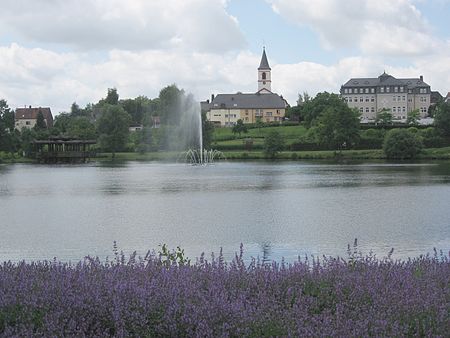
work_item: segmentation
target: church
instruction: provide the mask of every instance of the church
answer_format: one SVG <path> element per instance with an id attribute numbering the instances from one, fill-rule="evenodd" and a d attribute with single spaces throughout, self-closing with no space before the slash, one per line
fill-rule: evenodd
<path id="1" fill-rule="evenodd" d="M 245 123 L 254 123 L 259 120 L 266 123 L 280 123 L 284 119 L 286 110 L 288 106 L 287 101 L 281 96 L 271 91 L 272 80 L 271 71 L 265 50 L 264 48 L 258 70 L 258 91 L 253 93 L 220 94 L 211 96 L 211 101 L 201 102 L 202 111 L 206 112 L 208 120 L 217 126 L 228 127 L 234 126 L 240 118 Z"/>

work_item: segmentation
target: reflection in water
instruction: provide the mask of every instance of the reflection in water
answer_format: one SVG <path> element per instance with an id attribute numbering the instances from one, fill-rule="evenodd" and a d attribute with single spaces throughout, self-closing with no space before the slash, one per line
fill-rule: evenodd
<path id="1" fill-rule="evenodd" d="M 50 259 L 55 256 L 67 260 L 77 260 L 87 255 L 111 256 L 114 240 L 126 252 L 137 251 L 142 254 L 164 242 L 170 247 L 183 246 L 187 255 L 194 258 L 202 252 L 209 253 L 223 247 L 225 256 L 231 259 L 243 242 L 247 258 L 259 256 L 263 262 L 284 257 L 289 261 L 306 254 L 345 255 L 347 246 L 356 236 L 363 252 L 373 251 L 383 257 L 394 246 L 396 258 L 424 254 L 436 247 L 447 251 L 450 246 L 450 209 L 447 204 L 450 197 L 450 163 L 426 164 L 404 164 L 376 163 L 338 164 L 303 162 L 269 163 L 265 162 L 223 163 L 211 166 L 197 167 L 181 164 L 143 163 L 129 162 L 111 166 L 104 163 L 74 166 L 14 165 L 0 166 L 0 259 Z"/>

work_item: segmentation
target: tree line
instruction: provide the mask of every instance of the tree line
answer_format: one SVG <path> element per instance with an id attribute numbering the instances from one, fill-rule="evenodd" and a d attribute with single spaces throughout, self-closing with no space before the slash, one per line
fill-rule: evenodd
<path id="1" fill-rule="evenodd" d="M 82 109 L 75 101 L 71 106 L 70 112 L 63 112 L 55 116 L 53 126 L 48 129 L 42 114 L 38 114 L 36 124 L 32 129 L 24 128 L 20 130 L 15 129 L 14 111 L 9 107 L 5 99 L 0 100 L 0 151 L 12 153 L 20 152 L 26 154 L 31 151 L 31 141 L 37 139 L 46 139 L 52 136 L 59 136 L 75 138 L 83 140 L 97 140 L 97 147 L 99 151 L 112 152 L 114 156 L 117 151 L 135 151 L 142 152 L 162 150 L 179 150 L 182 137 L 187 138 L 186 133 L 182 131 L 184 103 L 193 102 L 193 98 L 174 84 L 161 89 L 158 97 L 151 99 L 145 96 L 140 96 L 130 99 L 120 99 L 116 88 L 109 88 L 105 97 L 95 103 L 89 103 Z M 203 144 L 207 147 L 211 141 L 212 127 L 206 119 L 206 114 L 202 114 Z M 129 126 L 140 126 L 136 132 L 129 133 Z"/>

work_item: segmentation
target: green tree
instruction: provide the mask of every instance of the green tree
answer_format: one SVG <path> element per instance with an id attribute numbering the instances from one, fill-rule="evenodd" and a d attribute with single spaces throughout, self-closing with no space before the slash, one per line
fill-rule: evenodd
<path id="1" fill-rule="evenodd" d="M 450 103 L 439 103 L 435 110 L 434 117 L 434 124 L 436 128 L 442 135 L 446 137 L 450 137 Z"/>
<path id="2" fill-rule="evenodd" d="M 100 144 L 103 149 L 111 151 L 113 159 L 115 157 L 115 153 L 123 149 L 128 139 L 129 129 L 129 125 L 131 121 L 131 117 L 121 106 L 115 105 L 108 105 L 98 122 L 97 130 L 100 137 Z"/>
<path id="3" fill-rule="evenodd" d="M 331 149 L 340 150 L 352 147 L 358 142 L 359 138 L 360 119 L 359 121 L 360 114 L 356 109 L 352 109 L 346 105 L 340 105 L 337 110 L 336 107 L 326 107 L 324 112 L 319 117 L 317 120 L 317 129 L 316 134 L 318 144 L 324 144 Z"/>
<path id="4" fill-rule="evenodd" d="M 419 122 L 420 116 L 419 109 L 415 109 L 407 113 L 407 119 L 406 123 L 409 125 L 414 126 L 420 125 L 419 124 L 418 120 Z"/>
<path id="5" fill-rule="evenodd" d="M 283 150 L 284 148 L 285 141 L 283 137 L 278 131 L 274 130 L 273 130 L 268 133 L 264 139 L 264 152 L 266 156 L 272 159 L 276 158 L 277 154 Z"/>
<path id="6" fill-rule="evenodd" d="M 74 117 L 82 116 L 83 115 L 83 111 L 76 102 L 73 102 L 71 106 L 71 115 Z"/>
<path id="7" fill-rule="evenodd" d="M 383 126 L 392 125 L 393 120 L 393 116 L 389 109 L 383 109 L 377 113 L 376 120 L 376 124 Z"/>
<path id="8" fill-rule="evenodd" d="M 160 116 L 162 123 L 172 125 L 179 125 L 181 118 L 181 103 L 185 96 L 184 91 L 179 89 L 175 84 L 173 84 L 164 88 L 160 91 L 158 99 L 157 114 Z"/>
<path id="9" fill-rule="evenodd" d="M 232 130 L 233 134 L 238 134 L 240 138 L 241 134 L 242 133 L 248 133 L 248 129 L 246 125 L 244 123 L 242 119 L 238 119 L 236 123 L 233 127 Z"/>
<path id="10" fill-rule="evenodd" d="M 107 95 L 103 102 L 106 104 L 113 105 L 117 105 L 119 100 L 119 95 L 116 88 L 108 88 L 107 93 Z"/>
<path id="11" fill-rule="evenodd" d="M 321 93 L 318 93 L 315 98 L 306 100 L 305 101 L 302 107 L 302 114 L 304 118 L 305 127 L 309 128 L 317 123 L 320 116 L 326 111 L 331 109 L 335 111 L 343 110 L 344 109 L 348 109 L 346 102 L 338 95 L 332 93 L 325 92 Z"/>
<path id="12" fill-rule="evenodd" d="M 14 131 L 15 124 L 14 113 L 9 107 L 6 100 L 2 99 L 0 101 L 0 150 L 7 151 L 11 152 L 11 153 L 15 152 L 16 147 L 15 146 L 16 142 L 15 139 L 16 139 Z"/>
<path id="13" fill-rule="evenodd" d="M 414 159 L 420 152 L 423 146 L 422 141 L 418 133 L 413 133 L 412 131 L 403 129 L 391 129 L 386 135 L 383 144 L 383 150 L 386 155 L 388 159 Z"/>
<path id="14" fill-rule="evenodd" d="M 201 113 L 202 121 L 202 127 L 203 145 L 204 149 L 208 149 L 211 148 L 212 139 L 213 139 L 214 126 L 212 122 L 207 119 L 207 115 L 206 111 Z"/>
<path id="15" fill-rule="evenodd" d="M 71 113 L 61 113 L 54 117 L 55 118 L 53 127 L 57 130 L 58 134 L 62 134 L 60 135 L 66 134 L 70 127 L 70 125 L 73 119 L 73 117 Z"/>
<path id="16" fill-rule="evenodd" d="M 78 117 L 71 120 L 67 130 L 69 136 L 84 140 L 95 140 L 97 135 L 96 134 L 96 129 L 94 124 L 90 122 L 88 118 L 84 117 Z"/>
<path id="17" fill-rule="evenodd" d="M 45 119 L 42 112 L 40 110 L 37 115 L 37 119 L 34 128 L 37 131 L 41 131 L 47 129 L 47 125 L 46 124 Z"/>

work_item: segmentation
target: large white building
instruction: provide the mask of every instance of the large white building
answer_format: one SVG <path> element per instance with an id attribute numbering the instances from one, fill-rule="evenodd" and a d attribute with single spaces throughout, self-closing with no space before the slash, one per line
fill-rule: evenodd
<path id="1" fill-rule="evenodd" d="M 202 110 L 207 113 L 207 117 L 214 125 L 229 127 L 235 125 L 240 118 L 245 123 L 254 123 L 258 120 L 265 122 L 281 122 L 284 118 L 286 109 L 288 105 L 285 99 L 281 96 L 271 91 L 272 78 L 271 77 L 271 71 L 265 50 L 263 50 L 260 64 L 258 70 L 257 86 L 258 90 L 256 93 L 246 93 L 224 94 L 212 95 L 211 101 L 201 102 Z"/>
<path id="2" fill-rule="evenodd" d="M 362 122 L 369 122 L 375 120 L 378 112 L 385 110 L 389 110 L 395 120 L 406 121 L 408 112 L 418 109 L 421 118 L 426 117 L 431 103 L 431 89 L 429 85 L 423 81 L 423 77 L 398 79 L 385 73 L 376 78 L 352 78 L 342 86 L 340 92 L 342 96 L 346 101 L 349 107 L 358 109 L 361 113 L 361 118 Z"/>

